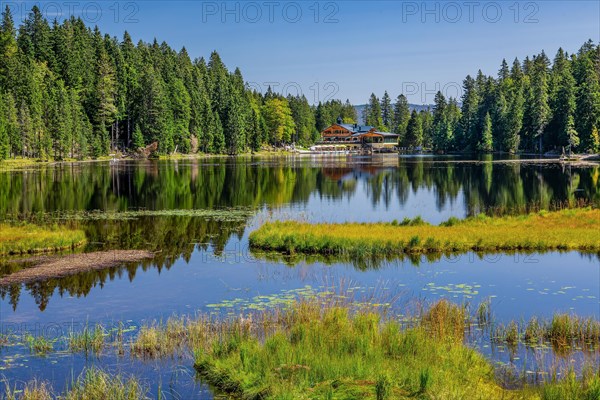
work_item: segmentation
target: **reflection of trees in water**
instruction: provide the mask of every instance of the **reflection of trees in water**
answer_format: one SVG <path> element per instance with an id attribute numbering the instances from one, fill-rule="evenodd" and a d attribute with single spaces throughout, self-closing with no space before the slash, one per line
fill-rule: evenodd
<path id="1" fill-rule="evenodd" d="M 117 163 L 115 167 L 104 164 L 60 165 L 56 167 L 0 174 L 0 214 L 11 214 L 45 212 L 59 210 L 97 210 L 114 211 L 143 208 L 153 210 L 222 208 L 240 206 L 278 206 L 290 203 L 306 203 L 312 194 L 322 198 L 341 199 L 350 197 L 363 187 L 372 205 L 405 204 L 410 192 L 427 189 L 434 193 L 437 207 L 442 208 L 463 192 L 467 214 L 492 208 L 503 209 L 524 209 L 533 204 L 537 207 L 548 207 L 555 203 L 584 199 L 590 202 L 600 202 L 599 167 L 579 168 L 558 165 L 470 163 L 434 163 L 421 159 L 407 161 L 401 159 L 393 163 L 378 164 L 341 162 L 330 165 L 310 164 L 306 162 L 283 160 L 273 163 L 254 163 L 250 160 L 220 161 L 204 164 L 199 161 L 175 162 Z"/>
<path id="2" fill-rule="evenodd" d="M 343 263 L 351 264 L 356 270 L 363 271 L 390 268 L 402 265 L 409 265 L 416 267 L 427 264 L 444 261 L 455 263 L 459 260 L 464 259 L 472 260 L 474 256 L 479 260 L 494 260 L 500 254 L 504 256 L 518 255 L 522 256 L 543 254 L 550 253 L 562 253 L 561 251 L 545 252 L 535 252 L 509 251 L 498 253 L 489 253 L 468 251 L 466 252 L 431 252 L 423 254 L 409 253 L 402 253 L 395 255 L 390 255 L 384 256 L 375 254 L 370 256 L 357 258 L 352 256 L 343 255 L 313 254 L 301 253 L 287 254 L 275 252 L 268 252 L 258 249 L 251 249 L 251 255 L 256 259 L 285 264 L 289 267 L 294 267 L 302 263 L 310 265 L 320 263 L 327 265 L 331 265 Z M 588 262 L 596 261 L 600 261 L 600 253 L 579 253 L 580 257 Z"/>
<path id="3" fill-rule="evenodd" d="M 276 207 L 291 203 L 304 204 L 313 196 L 339 200 L 350 198 L 362 189 L 373 206 L 383 204 L 386 208 L 395 203 L 405 204 L 410 194 L 424 189 L 433 193 L 438 211 L 463 194 L 467 215 L 490 210 L 500 212 L 552 206 L 557 203 L 573 204 L 582 199 L 589 203 L 600 204 L 600 167 L 578 168 L 556 164 L 551 165 L 472 163 L 434 163 L 421 159 L 389 159 L 386 163 L 352 162 L 334 161 L 331 165 L 285 160 L 263 163 L 248 159 L 203 162 L 199 161 L 101 164 L 61 164 L 56 167 L 6 173 L 0 173 L 0 215 L 15 214 L 26 215 L 41 212 L 87 210 L 120 211 L 135 209 L 163 210 L 208 209 L 235 207 Z M 233 234 L 243 235 L 245 221 L 228 222 L 181 216 L 177 217 L 147 217 L 129 221 L 102 220 L 70 223 L 85 227 L 91 242 L 102 242 L 101 248 L 145 249 L 162 251 L 153 262 L 142 264 L 140 268 L 169 268 L 178 257 L 190 260 L 196 242 L 203 250 L 211 246 L 218 255 Z M 90 272 L 25 287 L 43 310 L 54 290 L 74 296 L 85 296 L 93 287 L 126 273 L 132 280 L 139 265 L 131 265 L 120 268 Z M 21 288 L 0 289 L 1 297 L 9 296 L 11 304 L 16 308 Z M 378 262 L 363 261 L 363 267 L 371 267 Z M 12 272 L 4 266 L 2 273 Z"/>
<path id="4" fill-rule="evenodd" d="M 80 222 L 81 228 L 85 229 L 92 247 L 105 251 L 113 249 L 145 249 L 158 252 L 153 260 L 128 264 L 121 267 L 83 272 L 75 275 L 24 285 L 25 290 L 29 292 L 40 309 L 44 310 L 55 291 L 62 296 L 66 294 L 75 297 L 85 296 L 96 286 L 102 287 L 106 282 L 125 276 L 132 282 L 139 270 L 143 272 L 155 267 L 160 273 L 163 268 L 170 269 L 177 259 L 182 258 L 188 263 L 195 249 L 204 250 L 212 249 L 217 256 L 222 253 L 226 244 L 232 235 L 242 236 L 245 228 L 245 221 L 232 222 L 209 220 L 203 218 L 178 216 L 176 217 L 147 217 L 131 220 L 118 221 L 110 220 Z M 0 287 L 0 294 L 3 299 L 8 295 L 10 304 L 16 309 L 22 288 L 20 284 L 8 287 Z M 13 262 L 1 267 L 2 275 L 15 272 L 21 267 Z"/>

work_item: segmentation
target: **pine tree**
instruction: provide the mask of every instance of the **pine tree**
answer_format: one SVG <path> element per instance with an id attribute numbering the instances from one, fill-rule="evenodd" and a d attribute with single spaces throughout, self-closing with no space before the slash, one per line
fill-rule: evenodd
<path id="1" fill-rule="evenodd" d="M 382 112 L 379 100 L 373 92 L 370 97 L 367 109 L 367 113 L 365 121 L 366 125 L 373 126 L 377 129 L 383 129 Z"/>
<path id="2" fill-rule="evenodd" d="M 473 143 L 476 143 L 477 139 L 478 118 L 479 104 L 479 97 L 476 86 L 476 82 L 469 74 L 463 82 L 462 108 L 461 109 L 462 115 L 460 125 L 460 134 L 459 145 L 461 149 L 475 149 Z"/>
<path id="3" fill-rule="evenodd" d="M 391 99 L 387 91 L 385 91 L 384 95 L 381 100 L 381 104 L 382 120 L 383 128 L 388 132 L 392 130 L 394 122 L 394 113 L 392 104 Z"/>
<path id="4" fill-rule="evenodd" d="M 394 106 L 394 116 L 393 127 L 392 131 L 400 136 L 401 141 L 406 134 L 407 128 L 411 113 L 409 107 L 407 99 L 402 93 L 397 98 L 396 102 Z"/>
<path id="5" fill-rule="evenodd" d="M 133 132 L 132 140 L 133 142 L 133 146 L 135 149 L 144 148 L 145 146 L 144 138 L 140 127 L 137 123 Z"/>
<path id="6" fill-rule="evenodd" d="M 6 118 L 5 102 L 3 97 L 0 92 L 0 161 L 7 159 L 10 155 L 10 146 L 8 130 L 8 124 Z"/>
<path id="7" fill-rule="evenodd" d="M 346 101 L 343 106 L 342 109 L 342 114 L 343 122 L 347 124 L 353 124 L 357 123 L 358 119 L 356 108 L 350 103 L 349 99 L 346 99 Z"/>
<path id="8" fill-rule="evenodd" d="M 293 141 L 301 144 L 305 146 L 309 145 L 311 143 L 315 133 L 315 117 L 305 96 L 294 96 L 288 95 L 287 99 L 290 107 L 296 128 L 295 136 Z M 348 117 L 341 117 L 344 119 Z"/>
<path id="9" fill-rule="evenodd" d="M 531 150 L 537 150 L 537 152 L 543 152 L 544 146 L 543 139 L 545 131 L 551 117 L 551 110 L 549 104 L 549 76 L 548 72 L 549 60 L 543 52 L 538 56 L 534 57 L 532 66 L 527 68 L 530 70 L 530 87 L 527 102 L 528 106 L 526 110 L 527 114 L 526 119 L 528 123 L 525 127 L 525 133 L 528 146 Z"/>
<path id="10" fill-rule="evenodd" d="M 575 66 L 575 74 L 577 82 L 576 101 L 576 111 L 575 116 L 576 130 L 580 136 L 582 149 L 587 150 L 598 151 L 595 144 L 594 129 L 600 126 L 600 85 L 598 72 L 594 69 L 598 64 L 594 64 L 594 53 L 593 46 L 588 41 L 580 50 L 574 62 Z"/>
<path id="11" fill-rule="evenodd" d="M 8 141 L 10 145 L 9 153 L 13 155 L 13 156 L 22 154 L 22 150 L 21 133 L 19 128 L 18 111 L 14 98 L 10 92 L 4 95 L 4 117 L 6 133 L 8 136 Z"/>
<path id="12" fill-rule="evenodd" d="M 489 152 L 493 151 L 493 141 L 492 128 L 492 124 L 491 117 L 488 111 L 484 119 L 483 129 L 480 140 L 477 147 L 479 151 L 484 152 Z"/>
<path id="13" fill-rule="evenodd" d="M 11 88 L 13 85 L 12 81 L 15 73 L 17 58 L 17 51 L 16 32 L 10 8 L 9 8 L 8 4 L 2 14 L 2 21 L 0 25 L 0 88 Z"/>
<path id="14" fill-rule="evenodd" d="M 423 142 L 423 130 L 421 118 L 415 109 L 413 110 L 407 127 L 407 133 L 403 143 L 404 146 L 413 149 L 422 146 Z"/>
<path id="15" fill-rule="evenodd" d="M 432 142 L 434 151 L 442 151 L 447 149 L 449 140 L 447 136 L 448 132 L 447 109 L 447 103 L 445 98 L 439 90 L 435 96 L 434 100 L 433 123 L 433 135 Z"/>
<path id="16" fill-rule="evenodd" d="M 431 112 L 428 107 L 426 110 L 420 110 L 419 115 L 421 121 L 422 131 L 422 137 L 421 146 L 428 148 L 432 148 L 433 132 L 433 117 Z"/>
<path id="17" fill-rule="evenodd" d="M 508 109 L 506 114 L 503 118 L 502 128 L 504 132 L 502 136 L 503 142 L 503 150 L 513 153 L 518 152 L 520 141 L 520 133 L 523 125 L 524 109 L 524 93 L 523 82 L 524 76 L 518 59 L 515 59 L 512 66 L 509 79 L 507 85 L 506 100 Z"/>
<path id="18" fill-rule="evenodd" d="M 579 144 L 579 140 L 574 123 L 574 116 L 576 108 L 576 83 L 571 71 L 571 64 L 561 47 L 558 51 L 553 64 L 551 78 L 551 86 L 550 103 L 552 111 L 552 119 L 548 125 L 549 139 L 554 143 L 560 147 L 570 145 L 573 151 Z"/>
<path id="19" fill-rule="evenodd" d="M 96 130 L 98 137 L 95 143 L 101 147 L 97 149 L 96 154 L 100 155 L 105 153 L 110 146 L 111 150 L 115 145 L 112 135 L 109 139 L 106 128 L 114 122 L 118 110 L 115 104 L 116 85 L 114 69 L 101 41 L 97 45 L 97 56 L 96 75 L 97 77 L 95 95 L 95 108 L 94 119 L 96 123 Z M 95 34 L 99 37 L 99 31 Z"/>

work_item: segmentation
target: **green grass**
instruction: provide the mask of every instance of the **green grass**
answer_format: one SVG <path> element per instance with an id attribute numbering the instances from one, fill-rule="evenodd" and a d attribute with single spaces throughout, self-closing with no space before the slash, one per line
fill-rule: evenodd
<path id="1" fill-rule="evenodd" d="M 600 345 L 600 321 L 593 318 L 585 318 L 569 314 L 556 314 L 549 320 L 541 320 L 535 317 L 531 318 L 527 323 L 521 324 L 513 321 L 506 325 L 500 325 L 495 327 L 492 335 L 492 339 L 497 342 L 508 344 L 510 346 L 515 346 L 519 343 L 523 343 L 530 346 L 536 346 L 546 343 L 551 344 L 556 351 L 561 353 L 573 348 L 598 348 Z"/>
<path id="2" fill-rule="evenodd" d="M 185 321 L 183 318 L 170 318 L 165 325 L 161 325 L 143 326 L 140 331 L 135 341 L 132 342 L 130 347 L 132 355 L 141 358 L 155 358 L 173 355 L 177 350 L 181 348 L 186 338 Z"/>
<path id="3" fill-rule="evenodd" d="M 5 255 L 11 255 L 50 252 L 71 249 L 83 245 L 86 241 L 85 233 L 81 230 L 76 230 L 58 226 L 48 227 L 43 227 L 29 224 L 19 225 L 0 224 L 0 256 Z"/>
<path id="4" fill-rule="evenodd" d="M 397 314 L 390 309 L 353 301 L 349 296 L 333 293 L 327 296 L 313 296 L 299 299 L 278 307 L 255 310 L 249 314 L 200 315 L 194 318 L 177 317 L 143 326 L 130 344 L 131 356 L 145 359 L 166 358 L 192 351 L 194 365 L 200 377 L 218 391 L 234 398 L 255 399 L 530 399 L 548 400 L 563 399 L 598 400 L 600 392 L 600 373 L 596 367 L 573 373 L 571 365 L 548 376 L 546 383 L 510 390 L 502 387 L 496 379 L 497 370 L 481 354 L 464 343 L 471 329 L 478 324 L 488 324 L 492 317 L 488 303 L 474 310 L 475 314 L 471 316 L 467 305 L 458 305 L 446 300 L 416 310 L 408 315 Z M 94 368 L 81 375 L 63 395 L 55 396 L 47 385 L 33 380 L 24 390 L 7 392 L 6 399 L 143 399 L 147 391 L 133 378 L 113 377 Z M 535 322 L 535 333 L 529 334 L 538 341 L 552 337 L 566 337 L 574 341 L 597 330 L 599 321 L 557 315 L 552 320 Z M 69 338 L 69 348 L 73 351 L 100 351 L 104 342 L 105 329 L 97 325 Z M 518 324 L 514 329 L 515 344 L 523 334 Z M 41 343 L 39 339 L 32 338 L 30 343 Z M 121 327 L 116 336 L 123 336 Z M 33 394 L 23 397 L 28 390 Z"/>
<path id="5" fill-rule="evenodd" d="M 452 219 L 438 226 L 428 224 L 419 219 L 388 223 L 367 223 L 313 224 L 291 221 L 266 223 L 250 235 L 250 243 L 252 247 L 270 251 L 279 251 L 289 253 L 325 254 L 344 255 L 355 257 L 382 257 L 407 253 L 411 254 L 443 252 L 482 251 L 532 251 L 563 250 L 600 251 L 600 210 L 587 208 L 547 212 L 543 211 L 533 214 L 518 216 L 492 217 L 481 215 L 463 220 Z"/>
<path id="6" fill-rule="evenodd" d="M 30 334 L 26 334 L 24 337 L 24 341 L 29 349 L 33 354 L 42 356 L 47 354 L 53 350 L 53 341 L 43 336 L 34 336 Z"/>
<path id="7" fill-rule="evenodd" d="M 68 337 L 68 342 L 69 350 L 73 352 L 79 352 L 99 354 L 105 345 L 105 338 L 107 334 L 104 328 L 100 324 L 91 329 L 87 324 L 81 332 L 71 332 Z"/>
<path id="8" fill-rule="evenodd" d="M 91 368 L 83 372 L 71 385 L 64 393 L 58 395 L 54 393 L 51 387 L 48 383 L 35 380 L 28 382 L 21 388 L 13 387 L 7 382 L 5 382 L 5 394 L 0 393 L 0 399 L 5 400 L 51 400 L 55 399 L 66 400 L 136 400 L 149 399 L 146 395 L 147 389 L 142 386 L 136 378 L 132 377 L 126 378 L 119 375 L 113 376 L 96 368 Z"/>
<path id="9" fill-rule="evenodd" d="M 461 308 L 444 303 L 437 311 L 426 314 L 423 325 L 416 328 L 403 329 L 400 323 L 392 319 L 384 319 L 378 312 L 362 311 L 352 314 L 347 307 L 337 305 L 324 307 L 318 302 L 301 302 L 281 313 L 265 313 L 254 325 L 238 320 L 228 322 L 195 346 L 195 367 L 203 378 L 220 389 L 243 398 L 303 399 L 318 398 L 407 399 L 411 398 L 478 399 L 500 398 L 509 394 L 494 382 L 494 370 L 481 355 L 457 342 L 454 332 L 464 325 Z M 445 321 L 455 321 L 459 327 L 439 330 Z"/>
<path id="10" fill-rule="evenodd" d="M 464 333 L 468 330 L 469 318 L 465 308 L 443 300 L 435 304 L 420 316 L 416 325 L 410 328 L 404 327 L 393 317 L 374 310 L 366 309 L 355 311 L 340 302 L 325 304 L 321 301 L 297 301 L 287 309 L 258 312 L 251 317 L 200 322 L 203 334 L 194 339 L 195 367 L 202 378 L 220 390 L 243 399 L 528 399 L 597 399 L 600 380 L 597 371 L 586 375 L 580 380 L 569 378 L 547 383 L 539 387 L 527 387 L 517 390 L 505 390 L 496 382 L 493 367 L 477 352 L 463 344 Z"/>

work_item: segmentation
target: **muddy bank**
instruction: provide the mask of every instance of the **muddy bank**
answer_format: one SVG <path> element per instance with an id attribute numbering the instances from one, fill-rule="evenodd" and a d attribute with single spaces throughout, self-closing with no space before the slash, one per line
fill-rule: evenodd
<path id="1" fill-rule="evenodd" d="M 0 278 L 0 286 L 5 286 L 28 283 L 54 278 L 59 278 L 87 271 L 108 268 L 118 266 L 124 263 L 140 261 L 153 258 L 154 252 L 139 250 L 115 250 L 113 251 L 97 252 L 78 254 L 63 256 L 45 256 L 28 258 L 14 261 L 14 263 L 29 265 L 28 267 L 6 276 Z"/>

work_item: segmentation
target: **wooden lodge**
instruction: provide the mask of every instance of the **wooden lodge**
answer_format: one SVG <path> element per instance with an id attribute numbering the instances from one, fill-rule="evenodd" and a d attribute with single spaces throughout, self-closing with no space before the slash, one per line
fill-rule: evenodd
<path id="1" fill-rule="evenodd" d="M 315 147 L 324 151 L 329 150 L 333 151 L 337 150 L 356 151 L 392 151 L 397 149 L 398 143 L 399 135 L 392 133 L 378 131 L 375 127 L 355 124 L 343 124 L 340 118 L 337 123 L 330 126 L 321 132 L 321 141 Z"/>

